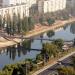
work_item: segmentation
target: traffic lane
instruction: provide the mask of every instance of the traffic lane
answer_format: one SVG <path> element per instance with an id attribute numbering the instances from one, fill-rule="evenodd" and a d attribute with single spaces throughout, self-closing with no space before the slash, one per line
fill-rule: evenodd
<path id="1" fill-rule="evenodd" d="M 39 74 L 37 75 L 48 75 L 48 74 L 53 72 L 54 70 L 55 72 L 55 67 L 59 66 L 56 64 L 55 65 L 47 69 Z"/>
<path id="2" fill-rule="evenodd" d="M 47 69 L 39 74 L 37 75 L 48 75 L 54 72 L 63 65 L 64 66 L 72 66 L 70 65 L 71 61 L 71 57 L 73 56 L 69 56 L 69 57 L 61 61 L 60 60 L 61 64 L 59 64 L 59 62 L 51 67 Z"/>

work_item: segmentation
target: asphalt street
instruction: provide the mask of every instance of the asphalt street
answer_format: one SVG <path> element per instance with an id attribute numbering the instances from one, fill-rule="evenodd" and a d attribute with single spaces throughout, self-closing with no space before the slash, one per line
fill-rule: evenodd
<path id="1" fill-rule="evenodd" d="M 57 75 L 57 69 L 62 66 L 71 66 L 71 57 L 73 56 L 69 56 L 69 57 L 61 61 L 58 61 L 58 63 L 47 69 L 39 74 L 37 75 Z M 60 64 L 60 62 L 61 62 L 61 63 Z"/>

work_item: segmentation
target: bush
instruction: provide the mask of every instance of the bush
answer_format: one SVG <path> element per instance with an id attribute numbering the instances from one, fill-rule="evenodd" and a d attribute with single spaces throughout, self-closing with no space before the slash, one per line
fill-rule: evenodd
<path id="1" fill-rule="evenodd" d="M 58 39 L 52 42 L 52 43 L 58 46 L 59 49 L 62 49 L 62 47 L 64 43 L 65 42 L 61 39 Z"/>
<path id="2" fill-rule="evenodd" d="M 55 33 L 54 31 L 48 31 L 47 34 L 48 37 L 52 37 Z"/>
<path id="3" fill-rule="evenodd" d="M 42 54 L 38 54 L 36 57 L 36 61 L 37 63 L 41 61 L 43 61 L 43 58 Z"/>
<path id="4" fill-rule="evenodd" d="M 47 21 L 49 25 L 51 25 L 56 21 L 54 19 L 50 18 L 48 18 Z"/>

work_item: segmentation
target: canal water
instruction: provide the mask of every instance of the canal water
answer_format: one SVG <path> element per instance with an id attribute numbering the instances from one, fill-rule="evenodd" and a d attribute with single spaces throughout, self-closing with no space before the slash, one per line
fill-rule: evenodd
<path id="1" fill-rule="evenodd" d="M 26 40 L 24 47 L 14 48 L 16 47 L 10 47 L 3 49 L 0 50 L 0 69 L 2 69 L 5 65 L 10 64 L 17 63 L 19 61 L 25 60 L 26 58 L 30 58 L 35 59 L 37 54 L 41 53 L 39 52 L 41 51 L 33 50 L 29 50 L 32 49 L 41 49 L 42 47 L 42 43 L 49 42 L 51 41 L 45 40 L 35 40 L 37 39 L 33 40 L 35 39 L 27 41 Z M 36 36 L 33 38 L 37 38 L 52 39 L 56 39 L 60 38 L 66 40 L 73 40 L 75 37 L 75 24 L 73 25 L 68 25 L 63 27 L 63 28 L 56 30 L 54 35 L 52 36 L 48 36 L 47 33 L 41 34 L 43 35 Z"/>

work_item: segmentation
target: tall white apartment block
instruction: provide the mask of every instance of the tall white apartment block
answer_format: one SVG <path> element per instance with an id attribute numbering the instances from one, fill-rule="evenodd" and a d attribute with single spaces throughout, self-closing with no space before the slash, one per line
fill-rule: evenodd
<path id="1" fill-rule="evenodd" d="M 28 3 L 29 4 L 30 2 L 30 6 L 36 2 L 36 0 L 0 0 L 0 3 L 2 7 L 14 5 L 18 5 Z"/>
<path id="2" fill-rule="evenodd" d="M 66 0 L 39 0 L 38 4 L 38 8 L 39 12 L 43 13 L 41 12 L 43 11 L 45 13 L 50 12 L 54 12 L 60 10 L 62 10 L 66 8 Z"/>
<path id="3" fill-rule="evenodd" d="M 12 18 L 13 13 L 16 13 L 16 16 L 19 12 L 21 16 L 22 19 L 23 15 L 28 16 L 29 16 L 30 7 L 35 4 L 36 4 L 36 0 L 4 0 L 4 6 L 8 6 L 6 7 L 0 8 L 0 14 L 3 18 L 6 14 L 7 15 L 8 12 L 11 16 Z M 11 6 L 12 5 L 14 6 Z"/>
<path id="4" fill-rule="evenodd" d="M 29 16 L 29 7 L 28 9 L 27 5 L 17 5 L 19 6 L 14 6 L 3 8 L 0 9 L 0 15 L 3 17 L 7 16 L 8 13 L 11 17 L 12 18 L 14 12 L 17 16 L 18 14 L 18 12 L 21 16 L 22 19 L 24 13 L 25 16 Z"/>
<path id="5" fill-rule="evenodd" d="M 0 0 L 0 7 L 4 6 L 3 5 L 3 0 Z"/>
<path id="6" fill-rule="evenodd" d="M 75 7 L 75 0 L 71 0 L 71 6 L 74 7 Z"/>

